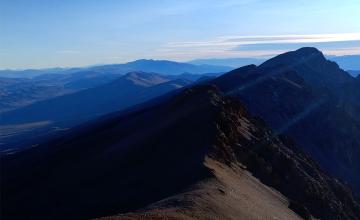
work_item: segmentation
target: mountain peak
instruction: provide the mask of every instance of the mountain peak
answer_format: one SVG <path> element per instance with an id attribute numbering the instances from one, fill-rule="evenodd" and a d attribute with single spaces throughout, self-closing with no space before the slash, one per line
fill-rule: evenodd
<path id="1" fill-rule="evenodd" d="M 302 77 L 303 77 L 306 82 L 313 86 L 318 87 L 323 87 L 331 89 L 341 87 L 343 84 L 353 80 L 353 79 L 348 73 L 343 70 L 334 62 L 330 61 L 326 59 L 322 52 L 315 48 L 311 47 L 304 47 L 297 50 L 288 52 L 277 56 L 265 62 L 258 67 L 266 72 L 275 73 L 279 73 L 287 71 L 294 71 Z"/>
<path id="2" fill-rule="evenodd" d="M 290 55 L 293 56 L 307 60 L 315 59 L 323 61 L 326 61 L 326 59 L 322 52 L 316 48 L 312 47 L 304 47 L 297 50 L 289 52 Z"/>
<path id="3" fill-rule="evenodd" d="M 318 63 L 321 62 L 326 62 L 326 59 L 322 53 L 322 52 L 317 49 L 313 47 L 304 47 L 297 50 L 284 53 L 279 55 L 272 58 L 260 65 L 260 68 L 264 68 L 264 69 L 277 67 L 278 66 L 295 66 L 314 61 Z"/>
<path id="4" fill-rule="evenodd" d="M 167 63 L 171 63 L 175 64 L 179 62 L 177 62 L 168 60 L 162 60 L 146 59 L 137 59 L 139 60 L 135 60 L 127 63 L 128 64 L 136 64 L 143 65 L 152 64 Z"/>
<path id="5" fill-rule="evenodd" d="M 316 48 L 314 47 L 303 47 L 293 52 L 304 54 L 322 54 L 322 52 Z"/>

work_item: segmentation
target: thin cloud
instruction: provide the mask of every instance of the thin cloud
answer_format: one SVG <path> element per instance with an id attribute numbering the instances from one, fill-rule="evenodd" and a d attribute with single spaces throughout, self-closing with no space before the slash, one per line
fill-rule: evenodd
<path id="1" fill-rule="evenodd" d="M 264 43 L 248 44 L 240 45 L 232 49 L 235 50 L 269 50 L 276 49 L 289 50 L 293 50 L 302 47 L 316 47 L 320 49 L 332 49 L 349 48 L 360 47 L 360 40 L 353 40 L 349 41 L 341 41 L 319 42 L 301 42 L 279 43 Z"/>
<path id="2" fill-rule="evenodd" d="M 308 46 L 317 47 L 322 50 L 327 54 L 336 55 L 360 54 L 360 33 L 344 33 L 342 34 L 319 34 L 297 35 L 280 35 L 258 36 L 223 36 L 212 40 L 179 42 L 171 42 L 158 49 L 158 54 L 175 59 L 182 60 L 198 58 L 213 57 L 219 56 L 224 57 L 247 57 L 272 56 L 289 50 L 293 50 L 301 47 Z"/>
<path id="3" fill-rule="evenodd" d="M 232 46 L 252 44 L 267 43 L 296 43 L 327 42 L 350 41 L 360 40 L 360 33 L 350 33 L 346 34 L 324 34 L 302 35 L 291 35 L 257 36 L 226 36 L 220 37 L 216 39 L 207 41 L 182 42 L 178 42 L 170 43 L 166 46 L 173 47 L 190 47 L 199 46 L 197 47 L 206 46 Z"/>

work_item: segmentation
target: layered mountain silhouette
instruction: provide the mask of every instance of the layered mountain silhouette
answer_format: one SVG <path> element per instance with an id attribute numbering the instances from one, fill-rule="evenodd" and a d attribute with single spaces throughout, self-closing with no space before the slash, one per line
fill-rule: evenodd
<path id="1" fill-rule="evenodd" d="M 139 59 L 131 62 L 120 64 L 116 64 L 98 65 L 89 67 L 79 68 L 57 68 L 43 69 L 35 70 L 37 69 L 19 70 L 0 70 L 0 77 L 25 78 L 32 78 L 44 75 L 50 76 L 55 75 L 76 75 L 81 76 L 81 73 L 88 72 L 100 74 L 125 74 L 129 72 L 137 71 L 148 72 L 154 72 L 166 75 L 176 75 L 184 73 L 200 74 L 211 73 L 217 73 L 230 71 L 232 68 L 227 66 L 206 64 L 200 64 L 198 65 L 194 64 L 177 62 L 165 60 Z"/>
<path id="2" fill-rule="evenodd" d="M 107 216 L 111 219 L 261 219 L 275 218 L 280 219 L 320 218 L 325 219 L 359 219 L 360 207 L 358 201 L 351 195 L 351 190 L 337 180 L 327 175 L 287 137 L 278 137 L 259 120 L 252 117 L 238 101 L 223 96 L 215 86 L 197 86 L 185 90 L 178 94 L 166 97 L 155 103 L 151 102 L 131 112 L 112 114 L 89 125 L 74 130 L 69 134 L 36 147 L 19 153 L 3 157 L 1 161 L 2 181 L 2 219 L 84 219 Z"/>
<path id="3" fill-rule="evenodd" d="M 42 101 L 8 112 L 2 113 L 0 122 L 2 134 L 0 139 L 3 144 L 2 149 L 18 148 L 24 145 L 24 140 L 33 139 L 37 136 L 43 136 L 48 133 L 61 131 L 65 128 L 69 128 L 79 124 L 114 111 L 119 111 L 123 109 L 143 102 L 187 85 L 192 82 L 185 79 L 168 77 L 153 73 L 137 72 L 131 72 L 110 83 L 97 87 L 73 93 Z"/>
<path id="4" fill-rule="evenodd" d="M 143 60 L 138 60 L 130 62 L 123 64 L 108 65 L 97 67 L 95 67 L 95 70 L 107 69 L 112 68 L 119 70 L 126 71 L 124 72 L 135 71 L 154 72 L 168 75 L 176 75 L 184 73 L 200 74 L 209 73 L 215 73 L 226 72 L 232 69 L 231 67 L 218 65 L 205 65 L 207 64 L 196 65 L 188 63 L 184 63 L 165 60 L 153 60 L 141 59 Z"/>
<path id="5" fill-rule="evenodd" d="M 302 48 L 275 57 L 258 66 L 250 65 L 229 72 L 214 79 L 212 74 L 199 78 L 189 73 L 170 76 L 141 72 L 131 72 L 109 83 L 89 89 L 32 104 L 22 108 L 2 114 L 1 127 L 2 141 L 25 138 L 16 134 L 16 126 L 38 126 L 35 132 L 26 133 L 31 139 L 17 143 L 19 148 L 31 147 L 20 151 L 9 151 L 1 155 L 1 219 L 80 219 L 100 218 L 109 219 L 306 219 L 360 219 L 360 203 L 356 194 L 360 192 L 360 117 L 359 77 L 352 77 L 335 63 L 326 59 L 321 52 L 314 48 Z M 54 126 L 60 129 L 74 127 L 64 132 L 50 132 Z M 189 84 L 196 79 L 197 83 Z"/>
<path id="6" fill-rule="evenodd" d="M 130 72 L 155 72 L 169 77 L 171 75 L 176 78 L 196 80 L 203 75 L 217 75 L 231 70 L 231 67 L 210 65 L 196 65 L 164 60 L 147 60 L 143 59 L 121 64 L 102 65 L 80 68 L 63 68 L 16 70 L 0 70 L 0 112 L 9 111 L 18 108 L 40 101 L 71 93 L 77 92 L 81 90 L 97 87 L 110 82 Z"/>
<path id="7" fill-rule="evenodd" d="M 299 146 L 313 157 L 325 170 L 351 184 L 355 191 L 360 192 L 360 135 L 359 80 L 352 77 L 346 72 L 339 68 L 336 63 L 326 60 L 322 53 L 314 48 L 303 48 L 296 51 L 285 53 L 267 61 L 258 67 L 254 65 L 243 67 L 232 71 L 212 81 L 224 92 L 242 101 L 251 113 L 264 119 L 267 124 L 277 132 L 286 134 L 292 137 Z"/>

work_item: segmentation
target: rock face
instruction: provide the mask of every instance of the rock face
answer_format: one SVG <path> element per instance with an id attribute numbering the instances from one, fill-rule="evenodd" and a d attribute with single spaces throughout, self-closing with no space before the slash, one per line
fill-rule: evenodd
<path id="1" fill-rule="evenodd" d="M 167 97 L 155 103 L 149 103 L 144 107 L 128 113 L 115 113 L 86 126 L 73 130 L 62 138 L 53 140 L 31 149 L 1 158 L 2 219 L 85 219 L 106 216 L 110 219 L 231 219 L 247 218 L 262 219 L 275 217 L 279 219 L 319 218 L 324 219 L 359 219 L 360 207 L 350 190 L 339 181 L 327 175 L 307 156 L 299 150 L 289 138 L 284 136 L 278 137 L 259 120 L 252 117 L 238 101 L 224 97 L 214 86 L 199 86 L 183 90 L 180 94 Z M 128 212 L 132 213 L 114 215 Z"/>
<path id="2" fill-rule="evenodd" d="M 349 183 L 357 193 L 360 193 L 360 106 L 359 85 L 358 80 L 352 77 L 342 70 L 334 63 L 325 59 L 321 52 L 313 48 L 304 48 L 280 55 L 266 62 L 258 67 L 251 65 L 234 70 L 216 79 L 212 83 L 216 85 L 224 92 L 242 101 L 252 114 L 260 117 L 273 129 L 280 134 L 285 134 L 293 138 L 300 148 L 310 155 L 327 171 Z"/>

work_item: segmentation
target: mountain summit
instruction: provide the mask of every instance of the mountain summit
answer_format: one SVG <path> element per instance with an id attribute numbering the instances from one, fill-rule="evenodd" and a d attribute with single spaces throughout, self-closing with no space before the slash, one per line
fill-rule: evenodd
<path id="1" fill-rule="evenodd" d="M 354 78 L 345 71 L 339 68 L 339 67 L 335 62 L 327 60 L 322 53 L 322 52 L 315 48 L 307 47 L 298 50 L 285 53 L 268 60 L 259 66 L 259 68 L 267 72 L 282 72 L 292 70 L 296 71 L 300 76 L 306 80 L 311 86 L 323 88 L 334 89 L 338 89 L 344 84 L 350 82 Z"/>

